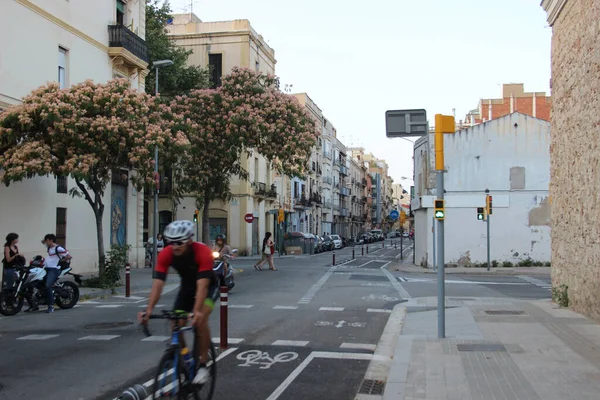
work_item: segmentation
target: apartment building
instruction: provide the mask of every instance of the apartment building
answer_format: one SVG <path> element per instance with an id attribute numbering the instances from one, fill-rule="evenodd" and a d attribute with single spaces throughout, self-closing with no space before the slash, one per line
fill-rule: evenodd
<path id="1" fill-rule="evenodd" d="M 255 154 L 244 159 L 242 167 L 250 172 L 250 178 L 247 182 L 234 177 L 231 184 L 232 200 L 228 202 L 218 201 L 211 202 L 209 211 L 210 227 L 209 239 L 213 240 L 217 234 L 226 234 L 230 245 L 239 249 L 241 254 L 259 254 L 261 241 L 267 231 L 274 232 L 277 225 L 277 215 L 279 208 L 287 209 L 289 215 L 292 205 L 283 194 L 295 189 L 294 195 L 300 196 L 309 189 L 304 182 L 296 181 L 286 183 L 282 189 L 289 189 L 278 193 L 273 172 L 265 158 Z M 253 69 L 260 73 L 274 74 L 276 62 L 274 51 L 262 36 L 255 31 L 248 20 L 204 22 L 194 14 L 174 14 L 172 24 L 166 26 L 170 37 L 180 46 L 193 51 L 188 59 L 188 64 L 211 68 L 213 85 L 219 86 L 222 76 L 228 74 L 235 66 Z M 176 218 L 191 219 L 195 210 L 195 203 L 193 197 L 187 197 L 175 208 L 166 194 L 159 202 L 161 227 Z M 247 223 L 243 217 L 248 214 L 253 214 L 253 223 Z M 304 223 L 308 222 L 307 215 L 303 212 Z M 153 199 L 148 199 L 148 203 L 152 204 Z M 295 223 L 300 224 L 299 217 Z"/>
<path id="2" fill-rule="evenodd" d="M 145 40 L 145 3 L 140 1 L 111 0 L 77 1 L 10 0 L 0 2 L 0 15 L 5 16 L 0 27 L 0 37 L 4 38 L 0 60 L 0 111 L 20 102 L 22 98 L 38 87 L 50 81 L 58 82 L 63 89 L 89 79 L 102 83 L 116 77 L 128 78 L 133 87 L 143 91 L 147 68 L 148 55 Z M 76 272 L 97 272 L 97 239 L 95 218 L 90 206 L 83 198 L 72 197 L 67 193 L 76 184 L 69 178 L 36 177 L 12 184 L 8 187 L 0 186 L 0 202 L 4 210 L 11 210 L 0 214 L 0 225 L 5 233 L 13 231 L 20 235 L 20 250 L 28 258 L 44 251 L 39 242 L 45 233 L 55 232 L 61 245 L 67 247 L 74 257 Z M 128 171 L 119 171 L 118 177 L 106 189 L 103 201 L 106 206 L 103 221 L 104 242 L 108 251 L 110 245 L 132 245 L 130 260 L 133 266 L 144 264 L 143 235 L 143 196 L 127 181 Z M 23 221 L 36 221 L 28 224 Z"/>

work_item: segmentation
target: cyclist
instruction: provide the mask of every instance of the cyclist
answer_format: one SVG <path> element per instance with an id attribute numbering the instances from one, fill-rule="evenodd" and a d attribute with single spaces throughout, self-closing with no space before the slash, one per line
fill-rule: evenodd
<path id="1" fill-rule="evenodd" d="M 215 239 L 215 244 L 213 248 L 214 251 L 218 252 L 221 256 L 226 255 L 233 256 L 233 253 L 230 247 L 226 243 L 226 237 L 222 234 L 218 234 Z M 224 277 L 228 276 L 227 275 L 229 266 L 227 262 L 224 262 Z"/>
<path id="2" fill-rule="evenodd" d="M 177 271 L 181 278 L 180 288 L 174 306 L 174 310 L 192 313 L 192 321 L 199 346 L 200 367 L 193 380 L 193 384 L 203 384 L 208 380 L 209 372 L 206 366 L 211 338 L 208 323 L 208 319 L 216 301 L 220 295 L 215 275 L 212 268 L 214 259 L 209 247 L 192 239 L 195 226 L 191 221 L 180 220 L 173 222 L 167 226 L 164 232 L 164 236 L 168 244 L 159 254 L 153 278 L 153 283 L 146 311 L 139 314 L 139 319 L 144 325 L 160 297 L 170 266 Z M 185 321 L 180 321 L 181 326 L 185 326 Z"/>

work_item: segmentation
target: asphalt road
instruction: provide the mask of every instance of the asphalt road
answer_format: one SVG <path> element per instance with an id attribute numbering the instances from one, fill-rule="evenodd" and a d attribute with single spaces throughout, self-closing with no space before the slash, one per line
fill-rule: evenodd
<path id="1" fill-rule="evenodd" d="M 397 262 L 400 250 L 389 246 L 384 249 L 371 247 L 368 255 L 360 256 L 358 247 L 355 260 L 335 267 L 331 266 L 332 253 L 306 258 L 276 259 L 277 271 L 254 271 L 252 259 L 235 263 L 237 284 L 229 298 L 229 328 L 230 350 L 223 354 L 218 364 L 218 380 L 215 398 L 237 399 L 296 399 L 317 398 L 354 399 L 392 309 L 398 303 L 410 297 L 434 296 L 436 292 L 435 276 L 428 274 L 403 274 L 386 270 Z M 139 292 L 133 298 L 112 297 L 104 300 L 83 302 L 74 310 L 57 310 L 54 314 L 36 313 L 0 318 L 0 399 L 34 398 L 51 400 L 76 399 L 113 399 L 127 386 L 152 380 L 164 344 L 160 341 L 169 334 L 166 323 L 152 321 L 154 337 L 150 340 L 144 338 L 136 323 L 136 313 L 145 307 L 147 292 Z M 549 298 L 549 278 L 531 277 L 487 277 L 462 275 L 447 277 L 447 296 L 486 297 Z M 174 275 L 168 282 L 168 290 L 159 303 L 159 309 L 171 307 L 177 290 L 177 280 Z M 212 337 L 219 337 L 219 314 L 217 306 L 211 320 Z M 339 262 L 350 259 L 351 249 L 335 253 Z M 405 250 L 405 259 L 411 259 L 410 249 Z"/>

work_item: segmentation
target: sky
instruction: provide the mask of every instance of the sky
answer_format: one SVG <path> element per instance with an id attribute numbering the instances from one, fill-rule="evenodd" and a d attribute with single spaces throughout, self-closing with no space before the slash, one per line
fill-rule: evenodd
<path id="1" fill-rule="evenodd" d="M 403 139 L 388 139 L 385 134 L 385 111 L 395 109 L 426 109 L 431 126 L 437 113 L 452 115 L 454 108 L 457 121 L 464 118 L 467 112 L 477 106 L 480 98 L 502 98 L 502 83 L 524 83 L 526 91 L 546 91 L 549 95 L 551 30 L 539 0 L 369 0 L 312 0 L 294 1 L 272 0 L 192 0 L 194 13 L 204 22 L 246 18 L 275 51 L 277 62 L 275 71 L 283 85 L 291 83 L 293 92 L 306 92 L 322 110 L 325 117 L 336 127 L 340 139 L 346 146 L 361 146 L 378 157 L 386 160 L 390 168 L 390 174 L 396 183 L 412 184 L 412 144 Z M 169 0 L 175 13 L 190 12 L 190 0 Z"/>

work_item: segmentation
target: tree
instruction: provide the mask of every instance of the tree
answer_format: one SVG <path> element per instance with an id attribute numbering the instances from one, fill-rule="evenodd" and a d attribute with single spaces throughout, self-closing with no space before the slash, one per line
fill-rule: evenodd
<path id="1" fill-rule="evenodd" d="M 314 122 L 295 97 L 285 94 L 278 90 L 275 77 L 257 73 L 248 69 L 234 68 L 231 74 L 223 77 L 220 88 L 192 91 L 188 96 L 179 96 L 172 101 L 171 106 L 175 113 L 182 115 L 189 124 L 187 130 L 191 149 L 182 164 L 182 178 L 178 183 L 182 191 L 195 196 L 197 206 L 203 209 L 202 220 L 202 235 L 204 242 L 208 241 L 210 201 L 218 199 L 227 200 L 230 196 L 230 180 L 234 175 L 244 180 L 248 178 L 248 172 L 244 169 L 242 160 L 256 152 L 266 158 L 278 172 L 290 176 L 302 176 L 305 172 L 312 149 L 316 143 L 318 132 Z"/>
<path id="2" fill-rule="evenodd" d="M 160 99 L 131 89 L 128 80 L 119 79 L 103 84 L 96 84 L 89 80 L 66 89 L 59 89 L 58 83 L 51 83 L 35 90 L 19 104 L 0 115 L 0 147 L 5 151 L 0 156 L 0 167 L 5 171 L 1 181 L 6 184 L 37 176 L 72 176 L 77 186 L 70 191 L 71 196 L 83 196 L 94 211 L 97 234 L 99 270 L 100 276 L 104 275 L 105 257 L 102 219 L 104 211 L 103 195 L 113 172 L 122 169 L 134 170 L 130 175 L 133 184 L 140 188 L 152 184 L 154 164 L 153 155 L 156 143 L 163 149 L 162 153 L 174 155 L 167 161 L 172 165 L 177 165 L 177 158 L 186 151 L 187 137 L 181 130 L 187 126 L 165 105 L 160 103 Z"/>
<path id="3" fill-rule="evenodd" d="M 188 58 L 192 51 L 176 45 L 174 41 L 167 35 L 166 27 L 173 11 L 168 0 L 159 4 L 161 0 L 146 0 L 146 32 L 145 36 L 149 54 L 149 73 L 146 78 L 146 91 L 155 94 L 155 71 L 151 66 L 154 61 L 168 59 L 172 60 L 174 64 L 160 72 L 159 81 L 160 86 L 159 91 L 164 98 L 187 93 L 191 90 L 210 87 L 210 75 L 208 69 L 195 66 L 186 66 Z"/>

